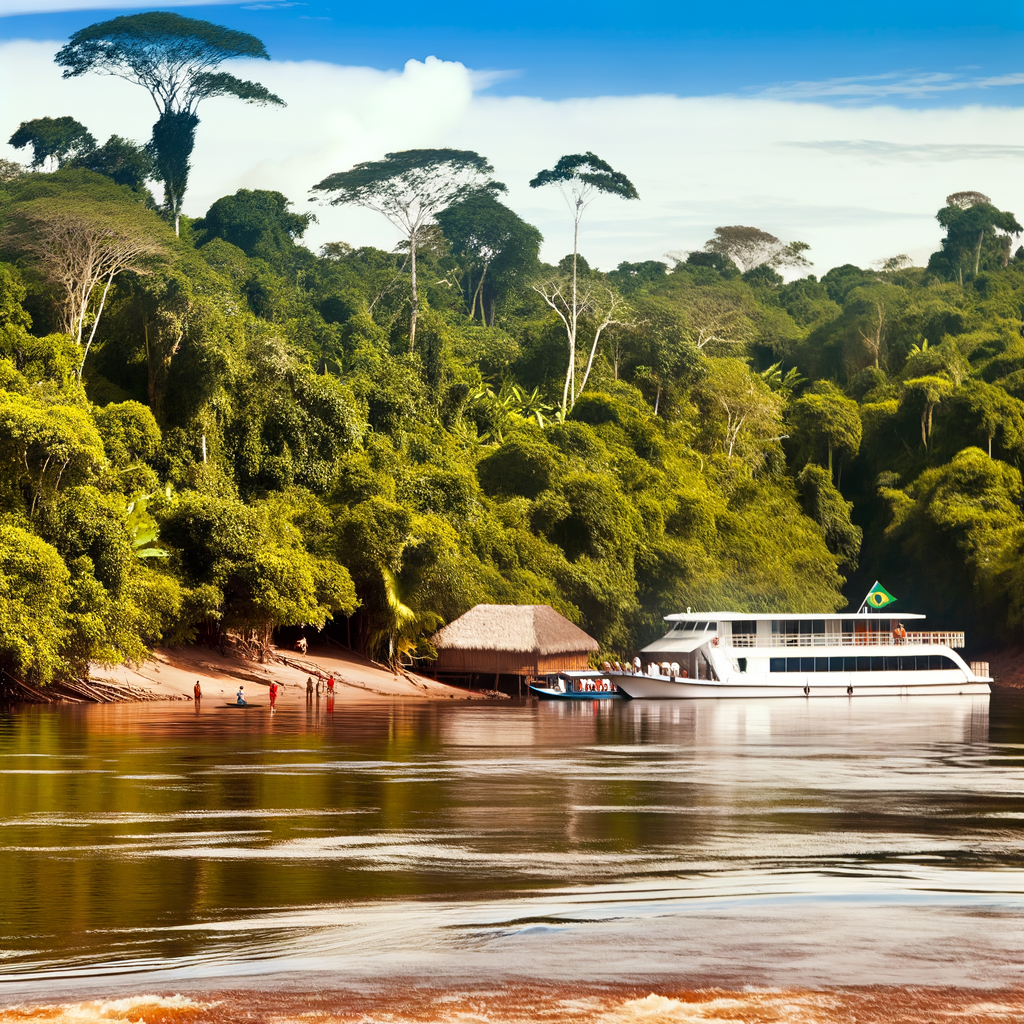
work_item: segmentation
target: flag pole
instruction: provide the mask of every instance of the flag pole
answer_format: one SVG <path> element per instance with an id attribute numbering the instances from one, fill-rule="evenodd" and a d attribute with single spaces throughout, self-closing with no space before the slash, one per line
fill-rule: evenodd
<path id="1" fill-rule="evenodd" d="M 876 588 L 880 586 L 880 582 L 876 580 L 865 596 L 856 614 L 861 614 L 868 608 L 867 601 L 869 596 Z M 868 611 L 869 615 L 870 611 Z"/>

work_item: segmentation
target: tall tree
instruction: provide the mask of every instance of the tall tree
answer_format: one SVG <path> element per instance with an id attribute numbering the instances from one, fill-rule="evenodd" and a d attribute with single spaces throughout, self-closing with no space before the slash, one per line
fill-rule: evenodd
<path id="1" fill-rule="evenodd" d="M 553 168 L 541 171 L 529 182 L 531 189 L 554 184 L 559 189 L 571 212 L 574 226 L 571 283 L 568 295 L 563 296 L 564 310 L 560 310 L 553 302 L 554 297 L 551 287 L 541 293 L 548 305 L 558 312 L 566 328 L 569 350 L 568 366 L 561 407 L 564 416 L 571 408 L 570 393 L 576 392 L 575 383 L 576 349 L 579 320 L 584 311 L 579 304 L 578 273 L 578 235 L 580 222 L 586 209 L 599 194 L 611 194 L 627 200 L 639 199 L 639 193 L 625 174 L 616 171 L 605 161 L 589 151 L 584 154 L 563 155 Z"/>
<path id="2" fill-rule="evenodd" d="M 37 170 L 45 168 L 49 162 L 51 169 L 58 169 L 70 160 L 94 149 L 96 145 L 95 139 L 85 126 L 69 115 L 56 118 L 44 117 L 22 122 L 7 142 L 16 149 L 31 147 L 33 156 L 30 166 Z"/>
<path id="3" fill-rule="evenodd" d="M 419 307 L 417 276 L 417 253 L 425 229 L 433 224 L 439 211 L 481 192 L 507 191 L 505 186 L 492 180 L 493 168 L 487 160 L 476 152 L 450 149 L 416 149 L 386 154 L 383 160 L 361 162 L 350 170 L 333 174 L 313 186 L 313 190 L 331 193 L 331 205 L 355 205 L 379 212 L 394 226 L 403 232 L 410 250 L 411 304 L 409 352 L 414 350 Z"/>
<path id="4" fill-rule="evenodd" d="M 194 223 L 195 230 L 210 238 L 219 237 L 239 247 L 248 255 L 272 259 L 293 248 L 296 239 L 301 238 L 315 217 L 312 213 L 299 214 L 291 212 L 287 208 L 293 204 L 281 193 L 276 191 L 240 189 L 233 195 L 216 200 L 203 218 Z"/>
<path id="5" fill-rule="evenodd" d="M 165 256 L 167 249 L 147 219 L 162 226 L 158 216 L 132 203 L 116 210 L 101 202 L 48 198 L 34 200 L 16 208 L 3 236 L 3 242 L 33 262 L 46 280 L 62 297 L 64 327 L 82 350 L 78 373 L 80 377 L 115 278 L 126 270 L 146 275 L 154 261 Z"/>
<path id="6" fill-rule="evenodd" d="M 826 464 L 831 480 L 834 452 L 853 458 L 859 452 L 862 439 L 862 426 L 857 403 L 848 397 L 831 381 L 819 381 L 811 386 L 801 397 L 792 402 L 787 411 L 787 424 L 790 428 L 798 461 L 805 464 L 819 461 L 822 454 L 826 454 Z"/>
<path id="7" fill-rule="evenodd" d="M 452 255 L 464 266 L 466 299 L 471 318 L 475 317 L 478 306 L 482 322 L 493 324 L 495 302 L 510 288 L 524 280 L 537 265 L 542 235 L 535 227 L 522 220 L 516 213 L 500 202 L 488 191 L 479 191 L 440 212 L 436 218 L 451 246 Z"/>
<path id="8" fill-rule="evenodd" d="M 572 275 L 561 273 L 541 281 L 533 287 L 544 301 L 559 317 L 569 340 L 569 364 L 567 368 L 560 413 L 562 419 L 571 412 L 587 383 L 602 334 L 611 326 L 631 327 L 636 325 L 631 310 L 616 290 L 603 283 L 597 274 L 589 273 L 581 280 L 577 277 L 575 266 Z M 581 365 L 582 375 L 578 385 L 576 380 L 577 346 L 578 332 L 585 327 L 593 333 L 585 365 Z"/>
<path id="9" fill-rule="evenodd" d="M 165 12 L 152 12 L 118 17 L 77 31 L 54 57 L 67 80 L 90 71 L 122 78 L 147 89 L 159 113 L 151 138 L 158 171 L 165 190 L 165 208 L 178 234 L 182 207 L 199 118 L 196 112 L 201 101 L 218 96 L 234 96 L 248 103 L 284 105 L 284 101 L 260 84 L 215 70 L 224 61 L 235 58 L 270 59 L 262 41 L 251 35 L 208 22 Z"/>
<path id="10" fill-rule="evenodd" d="M 981 269 L 993 269 L 1006 265 L 1009 258 L 1012 237 L 1024 230 L 1011 212 L 998 210 L 987 196 L 979 192 L 970 191 L 950 194 L 946 199 L 946 206 L 937 213 L 936 218 L 946 232 L 940 251 L 932 254 L 927 268 L 963 285 L 965 272 L 968 278 L 976 277 Z"/>
<path id="11" fill-rule="evenodd" d="M 747 272 L 765 264 L 774 269 L 785 266 L 804 267 L 812 265 L 803 254 L 810 248 L 806 243 L 797 241 L 785 243 L 772 234 L 750 226 L 735 225 L 715 228 L 714 237 L 705 243 L 704 252 L 716 253 L 730 260 L 742 271 Z"/>

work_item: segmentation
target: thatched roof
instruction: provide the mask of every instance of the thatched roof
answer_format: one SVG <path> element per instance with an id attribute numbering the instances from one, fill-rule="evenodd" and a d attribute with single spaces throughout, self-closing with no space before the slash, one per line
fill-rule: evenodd
<path id="1" fill-rule="evenodd" d="M 574 624 L 547 605 L 481 605 L 476 606 L 434 634 L 432 641 L 438 650 L 471 650 L 533 653 L 545 656 L 567 653 L 599 650 L 599 643 Z"/>

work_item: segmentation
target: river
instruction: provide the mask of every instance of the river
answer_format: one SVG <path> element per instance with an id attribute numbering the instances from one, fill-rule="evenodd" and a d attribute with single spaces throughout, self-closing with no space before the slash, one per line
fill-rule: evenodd
<path id="1" fill-rule="evenodd" d="M 522 702 L 374 702 L 247 711 L 179 704 L 23 707 L 0 713 L 0 1003 L 10 1020 L 60 1020 L 57 1004 L 105 1006 L 103 1020 L 298 1020 L 315 992 L 321 1020 L 842 1020 L 881 1021 L 895 997 L 915 1021 L 953 1012 L 970 1021 L 1020 1019 L 1024 932 L 1024 694 L 986 698 L 549 703 Z"/>

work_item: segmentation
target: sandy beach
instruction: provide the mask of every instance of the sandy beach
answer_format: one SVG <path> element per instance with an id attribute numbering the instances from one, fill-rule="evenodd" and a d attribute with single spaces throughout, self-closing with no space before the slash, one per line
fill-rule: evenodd
<path id="1" fill-rule="evenodd" d="M 335 700 L 349 702 L 386 697 L 444 700 L 480 699 L 483 695 L 447 685 L 411 672 L 394 672 L 343 648 L 321 646 L 311 647 L 305 655 L 287 651 L 274 652 L 281 659 L 262 664 L 248 660 L 231 651 L 223 655 L 217 649 L 201 646 L 156 648 L 151 658 L 141 666 L 92 667 L 91 678 L 106 682 L 142 687 L 168 700 L 191 699 L 195 682 L 199 680 L 205 700 L 233 700 L 239 685 L 243 685 L 250 700 L 266 700 L 268 687 L 275 681 L 280 688 L 279 705 L 305 701 L 307 678 L 335 676 Z"/>

